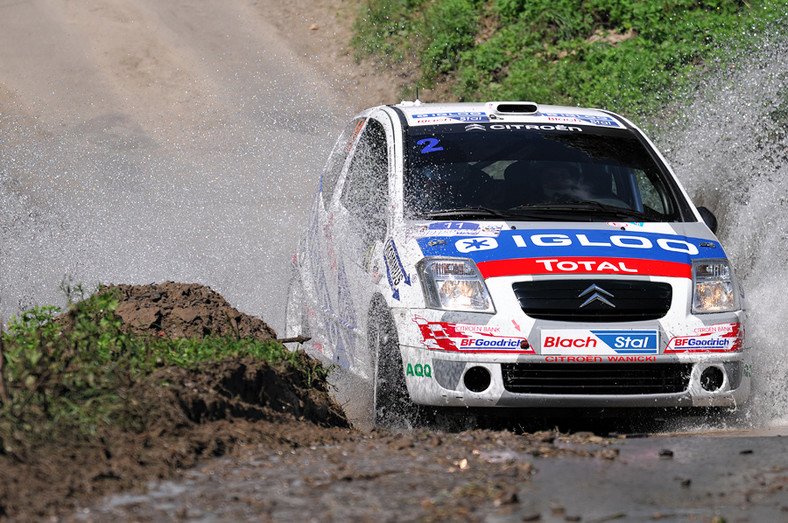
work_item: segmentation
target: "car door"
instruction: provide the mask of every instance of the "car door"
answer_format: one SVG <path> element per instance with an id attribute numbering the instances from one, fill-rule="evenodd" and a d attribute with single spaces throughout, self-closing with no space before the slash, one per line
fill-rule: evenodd
<path id="1" fill-rule="evenodd" d="M 375 250 L 381 247 L 387 231 L 390 206 L 389 195 L 392 132 L 379 119 L 369 118 L 362 131 L 347 168 L 333 212 L 336 262 L 335 272 L 336 278 L 336 321 L 349 363 L 358 370 L 368 368 L 369 361 L 366 346 L 366 317 L 369 304 L 376 284 L 369 270 L 369 264 Z"/>
<path id="2" fill-rule="evenodd" d="M 348 124 L 339 137 L 330 155 L 320 181 L 318 193 L 313 204 L 306 240 L 304 268 L 305 279 L 304 284 L 311 305 L 309 313 L 310 329 L 314 346 L 325 358 L 347 366 L 347 359 L 344 355 L 345 348 L 338 322 L 337 304 L 336 300 L 338 283 L 334 232 L 333 203 L 338 197 L 337 189 L 347 169 L 348 161 L 364 126 L 366 118 L 357 118 Z"/>

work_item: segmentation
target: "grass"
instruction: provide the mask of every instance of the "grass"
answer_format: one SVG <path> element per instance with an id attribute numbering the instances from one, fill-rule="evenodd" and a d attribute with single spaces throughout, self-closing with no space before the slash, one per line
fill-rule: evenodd
<path id="1" fill-rule="evenodd" d="M 372 58 L 389 67 L 416 69 L 416 85 L 403 86 L 403 93 L 413 93 L 414 87 L 439 88 L 455 100 L 530 100 L 539 102 L 600 107 L 627 113 L 653 113 L 669 103 L 674 95 L 692 85 L 707 65 L 724 54 L 732 41 L 741 46 L 785 17 L 784 2 L 766 0 L 369 0 L 356 21 L 353 43 L 358 59 Z"/>

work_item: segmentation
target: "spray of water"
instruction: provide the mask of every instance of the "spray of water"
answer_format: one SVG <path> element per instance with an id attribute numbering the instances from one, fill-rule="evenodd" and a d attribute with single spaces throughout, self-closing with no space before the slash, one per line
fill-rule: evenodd
<path id="1" fill-rule="evenodd" d="M 280 333 L 284 322 L 284 301 L 295 244 L 316 187 L 318 175 L 335 135 L 337 113 L 345 118 L 342 99 L 278 39 L 257 6 L 242 2 L 223 4 L 205 3 L 188 10 L 175 10 L 164 3 L 125 2 L 104 10 L 79 3 L 40 9 L 25 3 L 9 5 L 0 19 L 0 269 L 0 323 L 32 305 L 66 305 L 59 287 L 64 278 L 92 290 L 99 283 L 145 284 L 170 280 L 208 285 L 243 312 L 261 317 Z"/>
<path id="2" fill-rule="evenodd" d="M 786 187 L 788 146 L 788 41 L 775 34 L 765 35 L 756 52 L 752 50 L 727 53 L 725 59 L 710 69 L 699 86 L 676 113 L 676 117 L 658 132 L 657 141 L 696 203 L 713 209 L 720 222 L 718 233 L 744 287 L 749 309 L 747 337 L 753 356 L 753 394 L 749 405 L 736 417 L 739 423 L 755 426 L 784 425 L 788 422 L 788 354 L 783 341 L 788 334 L 788 262 L 786 256 L 788 229 L 788 193 Z"/>
<path id="3" fill-rule="evenodd" d="M 171 280 L 209 285 L 241 310 L 265 318 L 278 332 L 283 323 L 283 302 L 296 235 L 311 199 L 319 169 L 332 138 L 329 132 L 309 124 L 321 116 L 303 109 L 289 117 L 272 114 L 226 113 L 216 130 L 199 129 L 192 143 L 166 141 L 174 134 L 169 129 L 159 129 L 160 136 L 144 133 L 120 115 L 91 120 L 82 125 L 64 127 L 57 136 L 42 132 L 28 137 L 29 127 L 0 117 L 0 140 L 7 144 L 0 154 L 3 165 L 0 183 L 0 275 L 0 315 L 6 322 L 10 316 L 34 305 L 64 305 L 65 300 L 59 288 L 64 277 L 91 290 L 98 283 L 149 283 Z M 287 150 L 287 143 L 299 143 L 297 150 Z"/>

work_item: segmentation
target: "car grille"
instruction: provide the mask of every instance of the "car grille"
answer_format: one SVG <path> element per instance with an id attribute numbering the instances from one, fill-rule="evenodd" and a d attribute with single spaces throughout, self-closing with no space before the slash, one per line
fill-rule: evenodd
<path id="1" fill-rule="evenodd" d="M 568 363 L 551 364 L 547 363 L 516 363 L 502 365 L 504 388 L 511 393 L 598 395 L 628 395 L 678 393 L 687 390 L 693 364 L 657 363 L 635 364 L 623 363 L 584 364 Z"/>
<path id="2" fill-rule="evenodd" d="M 523 311 L 530 317 L 536 319 L 576 322 L 614 322 L 651 320 L 663 317 L 670 308 L 672 293 L 671 284 L 660 282 L 621 280 L 603 280 L 596 282 L 597 289 L 588 290 L 595 282 L 591 280 L 540 280 L 513 283 L 513 289 Z M 602 299 L 595 299 L 583 306 L 596 292 Z"/>

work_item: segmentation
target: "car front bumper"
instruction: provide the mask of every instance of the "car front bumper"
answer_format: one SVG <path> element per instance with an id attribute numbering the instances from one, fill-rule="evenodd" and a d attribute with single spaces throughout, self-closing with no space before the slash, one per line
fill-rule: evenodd
<path id="1" fill-rule="evenodd" d="M 429 321 L 429 336 L 423 336 L 426 327 L 420 326 L 421 334 L 413 334 L 414 317 L 430 314 L 422 310 L 415 314 L 411 311 L 399 313 L 400 327 L 406 334 L 399 337 L 403 366 L 410 397 L 415 404 L 451 407 L 501 407 L 505 408 L 558 407 L 592 408 L 607 407 L 737 407 L 745 404 L 750 394 L 751 361 L 748 350 L 719 353 L 705 352 L 620 356 L 612 355 L 543 355 L 523 343 L 524 351 L 509 342 L 515 338 L 510 335 L 494 337 L 488 333 L 499 331 L 487 326 L 488 340 L 500 341 L 507 346 L 499 350 L 462 350 L 456 337 L 447 350 L 441 328 L 448 328 L 446 323 Z"/>
<path id="2" fill-rule="evenodd" d="M 419 348 L 402 347 L 405 373 L 411 398 L 417 404 L 438 406 L 493 407 L 734 407 L 743 405 L 748 400 L 750 389 L 750 364 L 745 352 L 731 355 L 657 356 L 654 361 L 633 363 L 560 363 L 546 362 L 543 356 L 521 357 L 510 363 L 494 362 L 479 356 L 464 355 L 460 358 L 451 358 L 446 355 L 437 356 Z M 594 381 L 605 380 L 608 385 L 600 391 Z M 620 392 L 614 391 L 620 383 Z"/>

